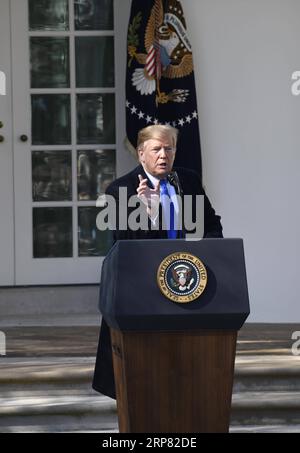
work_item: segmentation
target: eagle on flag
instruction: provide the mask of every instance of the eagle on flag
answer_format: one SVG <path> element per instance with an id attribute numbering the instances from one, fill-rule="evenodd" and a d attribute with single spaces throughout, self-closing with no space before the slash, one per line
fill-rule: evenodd
<path id="1" fill-rule="evenodd" d="M 160 87 L 160 79 L 163 77 L 172 79 L 187 76 L 193 72 L 193 59 L 190 44 L 185 32 L 186 26 L 182 9 L 176 0 L 169 2 L 169 13 L 165 14 L 163 7 L 162 0 L 155 0 L 148 23 L 145 36 L 145 48 L 148 54 L 142 53 L 137 53 L 136 46 L 129 46 L 128 50 L 130 57 L 135 58 L 142 67 L 135 70 L 132 76 L 132 83 L 142 95 L 150 95 L 157 90 L 156 103 L 166 103 L 170 101 L 177 102 L 185 102 L 186 98 L 189 94 L 188 90 L 175 89 L 168 94 L 161 92 Z"/>
<path id="2" fill-rule="evenodd" d="M 189 168 L 202 175 L 200 137 L 192 49 L 187 33 L 186 22 L 182 6 L 180 0 L 132 0 L 127 39 L 126 103 L 126 147 L 135 155 L 138 132 L 144 127 L 154 124 L 164 124 L 173 126 L 179 130 L 179 136 L 175 161 L 175 166 Z"/>

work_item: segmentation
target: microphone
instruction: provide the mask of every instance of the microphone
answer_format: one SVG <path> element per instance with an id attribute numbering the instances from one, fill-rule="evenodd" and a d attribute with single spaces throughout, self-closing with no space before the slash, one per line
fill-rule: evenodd
<path id="1" fill-rule="evenodd" d="M 182 188 L 180 182 L 178 175 L 176 171 L 173 171 L 167 175 L 167 179 L 170 184 L 174 186 L 178 194 L 178 195 L 182 196 L 183 194 Z"/>

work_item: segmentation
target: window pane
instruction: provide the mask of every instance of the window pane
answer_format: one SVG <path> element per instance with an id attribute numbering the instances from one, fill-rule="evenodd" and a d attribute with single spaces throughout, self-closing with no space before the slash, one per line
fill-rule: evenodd
<path id="1" fill-rule="evenodd" d="M 76 45 L 76 83 L 77 87 L 114 87 L 114 42 L 113 37 L 77 37 L 75 41 Z"/>
<path id="2" fill-rule="evenodd" d="M 29 0 L 29 29 L 33 31 L 34 30 L 41 30 L 45 31 L 58 30 L 69 30 L 69 23 L 68 0 Z"/>
<path id="3" fill-rule="evenodd" d="M 77 94 L 77 144 L 115 144 L 115 98 L 114 94 Z"/>
<path id="4" fill-rule="evenodd" d="M 78 186 L 78 200 L 96 200 L 100 194 L 103 194 L 108 186 L 116 177 L 116 164 L 115 151 L 111 150 L 92 150 L 90 151 L 78 151 L 77 156 Z"/>
<path id="5" fill-rule="evenodd" d="M 47 95 L 31 95 L 32 105 L 32 145 L 49 145 L 70 144 L 71 140 L 70 111 L 70 96 L 66 94 L 57 95 L 59 94 Z"/>
<path id="6" fill-rule="evenodd" d="M 110 248 L 110 238 L 111 236 L 108 230 L 103 232 L 98 230 L 96 223 L 96 218 L 101 209 L 94 207 L 78 207 L 78 243 L 79 255 L 80 257 L 87 256 L 105 256 Z"/>
<path id="7" fill-rule="evenodd" d="M 32 154 L 32 187 L 33 201 L 72 201 L 72 180 L 71 157 L 71 151 L 34 151 Z"/>
<path id="8" fill-rule="evenodd" d="M 75 30 L 113 30 L 114 27 L 113 22 L 113 0 L 74 0 L 75 28 Z"/>
<path id="9" fill-rule="evenodd" d="M 72 207 L 56 208 L 33 208 L 33 254 L 34 258 L 47 258 L 68 257 L 72 257 Z"/>
<path id="10" fill-rule="evenodd" d="M 30 39 L 31 76 L 31 88 L 66 88 L 70 86 L 69 67 L 69 38 L 54 38 L 35 37 Z"/>

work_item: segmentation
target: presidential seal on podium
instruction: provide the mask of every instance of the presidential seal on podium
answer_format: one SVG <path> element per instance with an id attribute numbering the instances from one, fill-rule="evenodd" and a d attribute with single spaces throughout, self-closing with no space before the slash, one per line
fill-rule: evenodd
<path id="1" fill-rule="evenodd" d="M 189 253 L 178 252 L 167 256 L 161 263 L 157 272 L 157 279 L 158 285 L 161 291 L 166 297 L 174 302 L 181 303 L 187 303 L 192 302 L 201 296 L 207 285 L 207 271 L 202 261 L 197 257 Z"/>

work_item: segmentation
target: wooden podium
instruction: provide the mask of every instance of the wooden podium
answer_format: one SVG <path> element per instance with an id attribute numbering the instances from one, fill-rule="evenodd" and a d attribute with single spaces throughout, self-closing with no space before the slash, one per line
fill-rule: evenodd
<path id="1" fill-rule="evenodd" d="M 229 428 L 237 333 L 250 313 L 242 239 L 205 239 L 197 242 L 178 240 L 118 241 L 111 250 L 103 263 L 100 302 L 101 311 L 111 330 L 114 370 L 116 386 L 119 427 L 121 433 L 139 432 L 152 433 L 201 433 L 228 432 Z M 156 276 L 159 265 L 168 255 L 178 253 L 192 254 L 203 262 L 207 271 L 207 285 L 202 295 L 191 303 L 179 304 L 167 299 L 160 290 Z"/>

